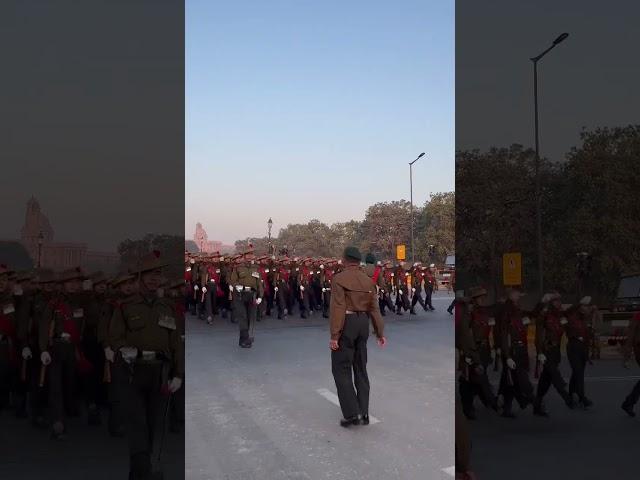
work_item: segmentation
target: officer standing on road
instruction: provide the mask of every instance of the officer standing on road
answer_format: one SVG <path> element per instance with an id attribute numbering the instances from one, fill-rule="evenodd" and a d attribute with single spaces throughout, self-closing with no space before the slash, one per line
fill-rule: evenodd
<path id="1" fill-rule="evenodd" d="M 256 266 L 249 261 L 239 266 L 231 273 L 229 287 L 233 304 L 233 311 L 234 319 L 239 323 L 239 346 L 243 348 L 251 348 L 254 339 L 249 336 L 249 330 L 251 326 L 257 319 L 257 307 L 261 304 L 264 294 L 263 284 Z"/>
<path id="2" fill-rule="evenodd" d="M 379 309 L 375 286 L 372 281 L 360 267 L 361 255 L 356 247 L 347 247 L 344 253 L 345 269 L 333 277 L 330 311 L 330 342 L 332 369 L 343 418 L 339 424 L 344 427 L 369 423 L 369 394 L 370 386 L 366 368 L 367 358 L 367 350 L 366 345 L 369 334 L 369 321 L 371 320 L 380 348 L 387 344 L 383 333 L 384 325 Z"/>

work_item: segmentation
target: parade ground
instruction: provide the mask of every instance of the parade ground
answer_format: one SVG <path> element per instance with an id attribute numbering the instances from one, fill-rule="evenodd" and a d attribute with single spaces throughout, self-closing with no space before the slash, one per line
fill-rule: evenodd
<path id="1" fill-rule="evenodd" d="M 640 430 L 640 418 L 630 418 L 619 406 L 640 376 L 640 369 L 634 361 L 627 370 L 623 367 L 620 359 L 609 358 L 594 361 L 594 365 L 587 365 L 585 387 L 587 396 L 595 403 L 588 411 L 581 409 L 569 410 L 552 386 L 545 398 L 549 418 L 532 416 L 532 406 L 523 411 L 514 406 L 515 419 L 503 419 L 493 412 L 485 409 L 476 401 L 478 419 L 470 423 L 473 446 L 472 455 L 472 467 L 480 479 L 504 478 L 505 472 L 511 472 L 520 480 L 567 478 L 578 478 L 582 480 L 599 480 L 607 478 L 634 478 L 637 473 L 637 458 L 631 452 L 636 444 Z M 566 382 L 570 376 L 567 359 L 563 357 L 561 371 Z M 492 371 L 491 383 L 496 387 L 499 379 Z"/>
<path id="2" fill-rule="evenodd" d="M 454 461 L 453 401 L 454 397 L 454 340 L 453 317 L 446 312 L 452 297 L 436 293 L 433 300 L 435 311 L 428 313 L 417 307 L 417 316 L 388 314 L 384 318 L 388 345 L 381 350 L 371 336 L 368 343 L 368 367 L 371 386 L 370 412 L 371 425 L 346 428 L 338 426 L 341 415 L 331 372 L 328 324 L 319 311 L 306 320 L 293 316 L 283 320 L 268 317 L 257 323 L 253 348 L 239 349 L 237 325 L 218 317 L 212 325 L 187 315 L 187 386 L 185 455 L 186 477 L 193 480 L 335 480 L 361 478 L 371 480 L 435 480 L 452 478 Z"/>

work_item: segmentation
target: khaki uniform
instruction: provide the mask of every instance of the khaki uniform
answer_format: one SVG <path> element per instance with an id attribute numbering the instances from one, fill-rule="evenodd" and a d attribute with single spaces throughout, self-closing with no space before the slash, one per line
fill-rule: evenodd
<path id="1" fill-rule="evenodd" d="M 367 350 L 366 345 L 369 334 L 369 321 L 371 321 L 375 335 L 379 338 L 383 337 L 384 324 L 380 313 L 374 283 L 359 266 L 349 266 L 344 270 L 333 277 L 330 311 L 330 329 L 331 339 L 338 340 L 339 349 L 331 352 L 332 371 L 342 412 L 345 419 L 355 418 L 359 415 L 368 415 L 370 386 L 366 367 L 367 359 Z"/>
<path id="2" fill-rule="evenodd" d="M 232 300 L 234 320 L 238 322 L 239 326 L 239 345 L 243 347 L 251 346 L 252 341 L 249 335 L 249 330 L 256 320 L 257 309 L 256 302 L 257 298 L 263 298 L 264 294 L 264 288 L 257 267 L 251 266 L 239 266 L 231 273 L 229 282 L 230 288 L 233 288 L 232 295 Z"/>

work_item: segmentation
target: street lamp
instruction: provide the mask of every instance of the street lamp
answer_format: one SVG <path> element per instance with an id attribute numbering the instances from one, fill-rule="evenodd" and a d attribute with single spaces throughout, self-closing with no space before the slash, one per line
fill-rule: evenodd
<path id="1" fill-rule="evenodd" d="M 268 236 L 269 248 L 269 252 L 270 256 L 273 252 L 273 249 L 271 241 L 271 232 L 273 224 L 273 222 L 271 218 L 270 217 L 267 223 L 268 227 Z"/>
<path id="2" fill-rule="evenodd" d="M 415 263 L 414 248 L 414 226 L 413 207 L 412 184 L 412 168 L 413 164 L 419 160 L 419 159 L 425 155 L 423 151 L 413 162 L 409 162 L 410 170 L 410 200 L 411 206 L 410 204 L 411 226 L 411 249 L 412 263 Z"/>
<path id="3" fill-rule="evenodd" d="M 39 269 L 41 267 L 41 263 L 42 247 L 44 239 L 44 235 L 42 231 L 40 231 L 37 238 L 38 250 L 38 260 L 37 265 Z"/>
<path id="4" fill-rule="evenodd" d="M 540 159 L 539 150 L 539 132 L 538 111 L 537 64 L 547 53 L 560 43 L 566 39 L 569 35 L 568 33 L 561 33 L 553 42 L 551 46 L 538 55 L 529 59 L 533 62 L 534 90 L 534 103 L 535 121 L 534 125 L 535 135 L 535 176 L 536 198 L 536 225 L 537 231 L 536 235 L 537 241 L 538 271 L 538 280 L 539 294 L 542 295 L 544 290 L 543 281 L 543 263 L 542 240 L 541 211 Z"/>

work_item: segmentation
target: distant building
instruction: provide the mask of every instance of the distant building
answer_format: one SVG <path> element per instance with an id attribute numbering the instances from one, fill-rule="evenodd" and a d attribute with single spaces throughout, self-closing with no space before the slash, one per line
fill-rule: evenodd
<path id="1" fill-rule="evenodd" d="M 225 253 L 229 253 L 234 251 L 235 247 L 231 245 L 224 245 L 222 241 L 209 240 L 207 232 L 199 221 L 196 225 L 193 241 L 198 251 L 208 253 L 216 252 Z"/>
<path id="2" fill-rule="evenodd" d="M 108 252 L 90 251 L 87 244 L 82 242 L 54 242 L 54 231 L 48 218 L 42 211 L 39 203 L 33 195 L 27 202 L 24 224 L 20 233 L 20 242 L 26 251 L 32 262 L 33 266 L 40 266 L 56 270 L 60 270 L 79 266 L 89 271 L 102 270 L 106 272 L 111 272 L 116 270 L 120 257 L 116 252 Z"/>

